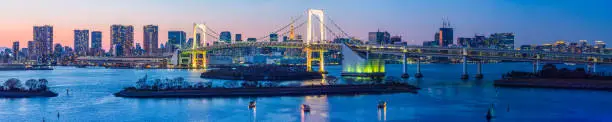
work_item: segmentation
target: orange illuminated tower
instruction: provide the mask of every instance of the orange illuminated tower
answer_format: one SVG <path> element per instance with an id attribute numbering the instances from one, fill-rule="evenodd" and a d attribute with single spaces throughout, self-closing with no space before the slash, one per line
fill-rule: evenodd
<path id="1" fill-rule="evenodd" d="M 294 23 L 291 23 L 290 30 L 289 40 L 295 40 L 295 35 L 294 28 L 295 30 L 294 26 Z"/>

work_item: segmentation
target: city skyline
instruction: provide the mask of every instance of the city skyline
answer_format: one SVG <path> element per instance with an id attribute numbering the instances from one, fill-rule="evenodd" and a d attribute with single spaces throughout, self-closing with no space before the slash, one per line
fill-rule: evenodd
<path id="1" fill-rule="evenodd" d="M 121 1 L 63 1 L 70 4 L 65 5 L 61 2 L 39 1 L 32 1 L 26 2 L 9 0 L 0 6 L 7 10 L 0 12 L 3 17 L 11 19 L 0 21 L 0 40 L 0 47 L 10 47 L 14 41 L 18 41 L 23 45 L 32 40 L 32 27 L 36 25 L 53 25 L 53 37 L 54 43 L 60 43 L 65 46 L 74 46 L 73 31 L 83 29 L 102 32 L 102 48 L 108 51 L 110 47 L 110 29 L 113 24 L 131 25 L 135 27 L 134 32 L 134 43 L 144 43 L 142 26 L 151 24 L 159 26 L 159 44 L 164 44 L 168 40 L 167 32 L 171 30 L 177 30 L 191 33 L 193 23 L 205 23 L 217 32 L 226 31 L 242 34 L 243 38 L 259 38 L 286 24 L 294 17 L 305 13 L 306 8 L 318 8 L 326 10 L 326 15 L 332 18 L 349 34 L 363 40 L 367 40 L 368 32 L 379 30 L 390 32 L 392 36 L 400 36 L 410 44 L 420 45 L 423 41 L 433 41 L 432 36 L 442 24 L 442 17 L 448 18 L 455 30 L 454 41 L 459 37 L 472 37 L 475 33 L 488 34 L 502 32 L 512 32 L 516 34 L 516 46 L 524 44 L 531 44 L 552 43 L 557 40 L 566 40 L 574 42 L 581 40 L 587 40 L 591 43 L 598 39 L 607 42 L 612 39 L 608 34 L 612 32 L 612 26 L 609 22 L 612 17 L 610 8 L 603 6 L 612 2 L 595 0 L 587 3 L 578 1 L 528 1 L 524 0 L 514 1 L 475 1 L 463 2 L 439 0 L 435 1 L 396 1 L 380 2 L 363 0 L 357 2 L 345 0 L 331 1 L 183 1 L 130 1 L 117 4 Z M 386 8 L 377 10 L 360 9 L 369 6 Z M 433 4 L 441 6 L 426 8 L 421 6 Z M 221 6 L 231 6 L 239 9 L 225 9 Z M 305 35 L 302 28 L 297 34 Z M 353 7 L 332 6 L 342 4 Z M 159 9 L 168 7 L 176 9 Z M 17 7 L 27 5 L 32 7 Z"/>

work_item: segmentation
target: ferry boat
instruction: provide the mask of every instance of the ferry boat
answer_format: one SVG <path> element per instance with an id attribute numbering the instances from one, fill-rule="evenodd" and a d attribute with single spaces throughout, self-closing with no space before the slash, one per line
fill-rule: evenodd
<path id="1" fill-rule="evenodd" d="M 379 102 L 377 107 L 380 108 L 385 108 L 387 104 L 385 101 L 381 101 Z"/>
<path id="2" fill-rule="evenodd" d="M 251 109 L 256 107 L 256 102 L 255 101 L 251 101 L 250 103 L 249 101 L 249 104 L 248 108 Z"/>

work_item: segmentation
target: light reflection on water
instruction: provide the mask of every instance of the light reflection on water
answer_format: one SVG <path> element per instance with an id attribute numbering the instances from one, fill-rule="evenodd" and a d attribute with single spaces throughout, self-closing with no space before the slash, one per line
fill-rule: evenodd
<path id="1" fill-rule="evenodd" d="M 211 81 L 216 84 L 224 80 L 203 79 L 199 77 L 201 71 L 181 69 L 163 69 L 143 70 L 119 69 L 58 67 L 52 71 L 0 71 L 0 80 L 4 81 L 9 78 L 18 78 L 22 80 L 44 78 L 48 79 L 50 88 L 60 94 L 56 98 L 0 98 L 0 121 L 41 121 L 43 117 L 48 121 L 57 121 L 56 113 L 61 113 L 60 120 L 71 121 L 197 121 L 348 121 L 484 121 L 484 115 L 491 104 L 495 104 L 496 110 L 496 120 L 503 121 L 562 121 L 568 119 L 579 121 L 610 121 L 609 113 L 612 113 L 612 99 L 608 99 L 612 92 L 582 90 L 494 88 L 491 82 L 502 74 L 512 70 L 531 71 L 531 63 L 511 63 L 509 64 L 483 64 L 485 79 L 481 80 L 472 79 L 465 81 L 459 79 L 461 71 L 461 65 L 449 64 L 422 64 L 424 78 L 420 79 L 410 78 L 401 80 L 422 87 L 418 94 L 405 93 L 395 94 L 343 96 L 267 97 L 247 98 L 178 98 L 148 99 L 118 98 L 110 95 L 127 86 L 132 86 L 137 79 L 145 75 L 155 78 L 166 78 L 183 77 L 189 81 Z M 329 75 L 337 77 L 339 83 L 372 83 L 371 79 L 363 78 L 355 80 L 340 77 L 341 66 L 326 66 Z M 387 75 L 397 77 L 402 74 L 400 65 L 386 66 Z M 290 82 L 304 85 L 313 84 L 329 84 L 328 80 L 322 79 L 303 82 Z M 389 102 L 387 109 L 378 110 L 375 106 L 380 100 Z M 303 113 L 298 106 L 302 104 L 308 104 L 312 109 L 310 113 Z M 257 100 L 257 108 L 249 110 L 247 107 L 250 100 Z M 597 71 L 610 71 L 609 66 L 599 65 Z M 469 74 L 475 72 L 475 65 L 470 64 Z M 412 77 L 416 66 L 410 65 L 410 72 Z M 510 112 L 504 111 L 508 105 L 512 107 Z M 65 94 L 65 89 L 70 89 L 70 95 Z M 570 67 L 585 67 L 578 65 Z"/>

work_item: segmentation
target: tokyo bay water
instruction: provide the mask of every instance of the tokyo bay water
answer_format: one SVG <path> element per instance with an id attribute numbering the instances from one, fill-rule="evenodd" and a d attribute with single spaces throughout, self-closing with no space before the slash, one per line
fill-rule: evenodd
<path id="1" fill-rule="evenodd" d="M 492 85 L 493 80 L 501 78 L 501 74 L 514 70 L 521 71 L 532 71 L 531 63 L 499 63 L 495 64 L 483 64 L 484 79 L 480 80 L 473 79 L 465 80 L 460 79 L 462 67 L 460 64 L 422 64 L 422 72 L 425 77 L 420 79 L 411 78 L 404 81 L 422 87 L 418 94 L 407 93 L 374 95 L 334 96 L 272 97 L 244 98 L 170 98 L 142 99 L 113 97 L 112 93 L 119 92 L 122 88 L 134 85 L 135 81 L 145 75 L 155 78 L 166 78 L 183 77 L 189 81 L 211 81 L 217 84 L 225 81 L 200 78 L 200 71 L 177 69 L 120 69 L 55 67 L 55 70 L 42 71 L 0 71 L 0 78 L 4 81 L 10 78 L 17 78 L 23 81 L 32 78 L 45 78 L 49 80 L 50 89 L 58 93 L 59 97 L 43 98 L 0 98 L 0 121 L 70 121 L 232 121 L 332 121 L 336 122 L 371 121 L 486 121 L 485 116 L 489 107 L 494 106 L 495 121 L 612 121 L 612 103 L 612 92 L 605 91 L 556 89 L 528 88 L 497 88 Z M 400 77 L 402 68 L 397 64 L 387 64 L 386 68 L 387 76 Z M 353 82 L 340 77 L 341 66 L 327 66 L 330 75 L 340 78 L 340 82 Z M 311 113 L 302 113 L 298 106 L 302 104 L 309 104 L 312 108 Z M 257 109 L 250 110 L 247 106 L 250 100 L 257 100 Z M 387 101 L 387 109 L 377 109 L 377 101 Z M 611 71 L 610 66 L 599 65 L 597 71 Z M 557 67 L 567 67 L 571 69 L 585 66 L 580 64 L 571 66 L 561 64 Z M 410 75 L 414 75 L 417 65 L 409 65 Z M 476 65 L 468 65 L 472 77 L 476 70 Z M 298 80 L 284 83 L 300 83 Z M 69 89 L 68 95 L 65 89 Z"/>

